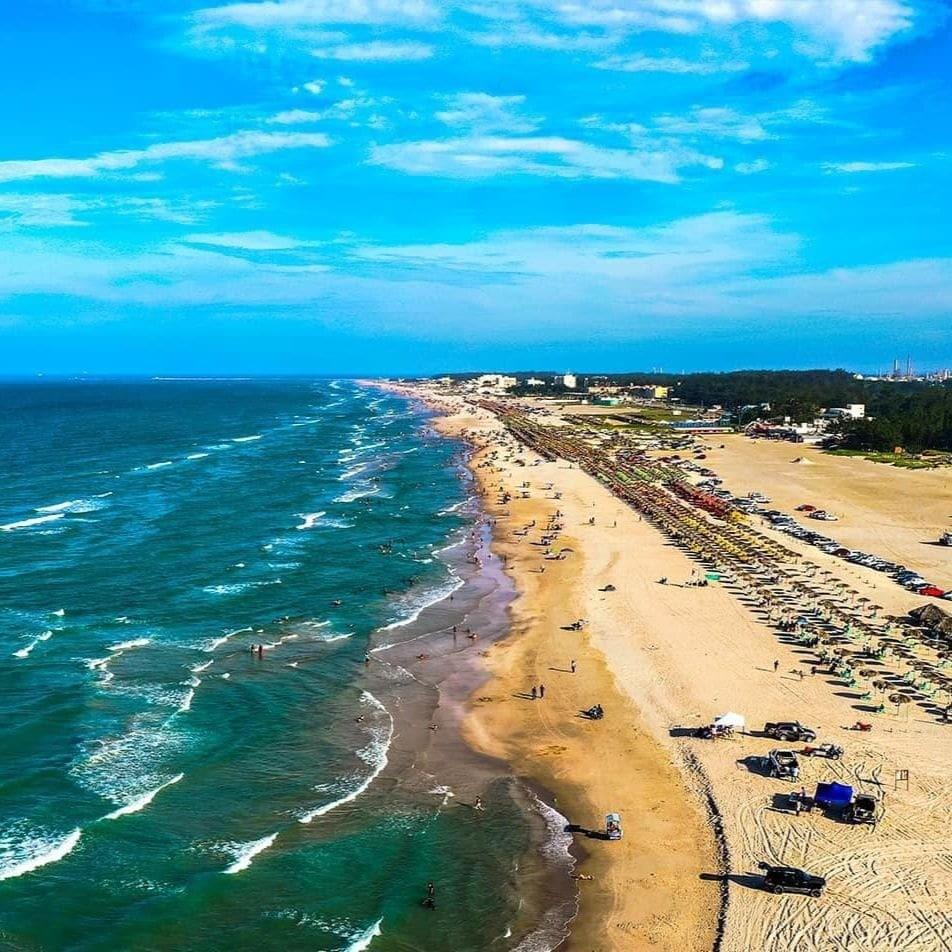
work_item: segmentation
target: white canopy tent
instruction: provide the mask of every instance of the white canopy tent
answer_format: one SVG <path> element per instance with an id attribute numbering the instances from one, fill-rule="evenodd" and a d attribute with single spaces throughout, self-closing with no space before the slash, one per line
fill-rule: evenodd
<path id="1" fill-rule="evenodd" d="M 746 727 L 746 719 L 741 715 L 734 712 L 728 712 L 717 717 L 712 724 L 717 727 L 728 727 L 737 730 L 743 731 Z"/>

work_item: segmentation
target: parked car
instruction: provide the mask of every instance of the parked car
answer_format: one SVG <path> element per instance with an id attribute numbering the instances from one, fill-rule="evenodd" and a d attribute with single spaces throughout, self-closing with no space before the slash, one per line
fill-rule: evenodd
<path id="1" fill-rule="evenodd" d="M 768 758 L 768 763 L 771 776 L 780 779 L 796 780 L 799 776 L 799 762 L 793 750 L 778 748 L 770 751 Z"/>
<path id="2" fill-rule="evenodd" d="M 875 797 L 864 794 L 857 794 L 844 812 L 844 817 L 848 822 L 856 824 L 869 824 L 875 826 L 878 820 L 879 804 Z"/>
<path id="3" fill-rule="evenodd" d="M 765 724 L 764 734 L 775 739 L 790 742 L 804 742 L 808 743 L 816 740 L 816 732 L 794 720 L 793 722 L 769 722 Z"/>
<path id="4" fill-rule="evenodd" d="M 791 892 L 805 893 L 816 898 L 820 897 L 826 885 L 825 879 L 794 867 L 784 866 L 774 866 L 761 862 L 757 866 L 764 871 L 764 888 L 776 894 Z"/>

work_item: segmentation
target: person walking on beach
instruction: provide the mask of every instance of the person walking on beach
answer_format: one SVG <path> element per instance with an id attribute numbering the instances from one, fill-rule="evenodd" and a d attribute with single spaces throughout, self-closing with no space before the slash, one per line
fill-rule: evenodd
<path id="1" fill-rule="evenodd" d="M 537 696 L 537 690 L 536 686 L 533 685 L 531 689 L 531 697 L 534 701 L 535 700 Z"/>
<path id="2" fill-rule="evenodd" d="M 571 659 L 570 665 L 571 673 L 576 673 L 576 663 L 575 659 Z"/>
<path id="3" fill-rule="evenodd" d="M 545 695 L 545 685 L 541 684 L 539 688 L 539 693 L 540 699 L 544 699 Z"/>
<path id="4" fill-rule="evenodd" d="M 778 671 L 779 665 L 779 660 L 775 660 L 773 664 L 773 668 L 775 673 Z"/>

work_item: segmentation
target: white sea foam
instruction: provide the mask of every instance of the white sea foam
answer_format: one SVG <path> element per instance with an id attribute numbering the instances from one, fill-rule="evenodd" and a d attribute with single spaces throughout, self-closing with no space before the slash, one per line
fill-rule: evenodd
<path id="1" fill-rule="evenodd" d="M 81 498 L 41 507 L 37 507 L 35 511 L 39 513 L 84 513 L 99 510 L 109 504 L 101 501 L 114 494 L 110 492 L 104 492 L 89 498 Z"/>
<path id="2" fill-rule="evenodd" d="M 317 512 L 298 515 L 304 521 L 296 527 L 299 530 L 305 530 L 314 527 L 321 518 L 326 515 L 326 511 L 321 511 Z"/>
<path id="3" fill-rule="evenodd" d="M 450 580 L 439 588 L 422 593 L 416 603 L 411 605 L 409 614 L 379 629 L 381 631 L 390 631 L 411 624 L 416 621 L 425 609 L 446 599 L 465 584 L 464 580 L 455 575 L 451 575 Z"/>
<path id="4" fill-rule="evenodd" d="M 235 861 L 222 872 L 226 874 L 236 874 L 248 868 L 256 856 L 270 847 L 278 836 L 278 832 L 269 835 L 258 840 L 243 844 L 237 844 L 234 848 Z"/>
<path id="5" fill-rule="evenodd" d="M 326 643 L 331 643 L 339 641 L 348 639 L 352 637 L 354 633 L 352 632 L 337 635 L 329 636 L 325 638 L 319 639 Z"/>
<path id="6" fill-rule="evenodd" d="M 33 639 L 29 644 L 13 653 L 14 657 L 21 659 L 26 659 L 37 645 L 52 638 L 53 634 L 52 630 L 48 630 Z"/>
<path id="7" fill-rule="evenodd" d="M 104 816 L 102 820 L 114 820 L 126 815 L 132 814 L 141 811 L 153 801 L 157 794 L 166 788 L 181 781 L 184 777 L 184 773 L 180 773 L 171 779 Z"/>
<path id="8" fill-rule="evenodd" d="M 250 626 L 226 632 L 221 636 L 214 639 L 203 648 L 207 652 L 211 652 L 221 645 L 225 643 L 232 637 L 237 634 L 253 631 Z"/>
<path id="9" fill-rule="evenodd" d="M 15 878 L 60 860 L 70 853 L 80 841 L 82 830 L 78 828 L 59 840 L 43 837 L 28 837 L 25 841 L 11 842 L 5 837 L 0 842 L 0 880 Z"/>
<path id="10" fill-rule="evenodd" d="M 107 650 L 114 652 L 120 652 L 144 646 L 150 643 L 152 639 L 146 638 L 138 638 L 120 642 L 114 645 L 108 646 Z"/>
<path id="11" fill-rule="evenodd" d="M 375 937 L 379 937 L 382 933 L 381 926 L 384 918 L 379 919 L 365 931 L 355 936 L 352 941 L 351 945 L 347 948 L 346 952 L 365 952 L 369 949 L 372 942 Z"/>
<path id="12" fill-rule="evenodd" d="M 60 609 L 53 611 L 51 614 L 57 617 L 62 617 L 66 614 L 64 609 Z"/>
<path id="13" fill-rule="evenodd" d="M 316 818 L 327 814 L 339 807 L 355 800 L 365 792 L 388 764 L 388 753 L 394 731 L 394 722 L 393 717 L 380 701 L 369 692 L 364 691 L 361 698 L 362 702 L 373 706 L 387 717 L 388 724 L 384 730 L 375 730 L 370 744 L 358 753 L 361 759 L 371 767 L 371 773 L 356 787 L 340 798 L 306 813 L 299 817 L 299 821 L 304 824 L 310 823 Z"/>
<path id="14" fill-rule="evenodd" d="M 230 595 L 239 594 L 252 588 L 280 584 L 282 584 L 282 579 L 275 579 L 205 586 L 202 590 L 208 594 L 221 595 Z"/>
<path id="15" fill-rule="evenodd" d="M 205 670 L 215 662 L 213 660 L 209 660 L 209 661 L 202 663 L 197 664 L 190 668 L 190 671 L 194 673 L 199 673 Z"/>
<path id="16" fill-rule="evenodd" d="M 191 460 L 196 460 L 208 457 L 210 454 L 207 452 L 198 452 L 187 455 L 186 459 Z"/>
<path id="17" fill-rule="evenodd" d="M 263 434 L 257 434 L 253 435 L 235 438 L 231 439 L 233 443 L 245 443 L 257 441 L 263 439 Z"/>
<path id="18" fill-rule="evenodd" d="M 167 460 L 151 464 L 147 464 L 144 468 L 147 470 L 154 470 L 167 467 L 173 465 L 173 461 Z"/>
<path id="19" fill-rule="evenodd" d="M 356 478 L 367 471 L 370 467 L 370 462 L 364 462 L 346 470 L 338 476 L 338 481 L 345 481 Z"/>
<path id="20" fill-rule="evenodd" d="M 377 495 L 380 491 L 379 487 L 372 484 L 361 484 L 335 497 L 335 502 L 346 503 L 352 502 L 362 498 Z"/>
<path id="21" fill-rule="evenodd" d="M 0 531 L 5 531 L 9 532 L 29 528 L 35 526 L 52 522 L 64 518 L 65 512 L 57 512 L 45 515 L 6 524 L 0 526 Z"/>

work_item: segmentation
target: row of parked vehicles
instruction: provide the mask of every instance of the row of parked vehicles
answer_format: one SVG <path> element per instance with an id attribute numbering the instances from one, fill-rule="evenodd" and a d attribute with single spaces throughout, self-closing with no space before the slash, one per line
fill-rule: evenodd
<path id="1" fill-rule="evenodd" d="M 952 601 L 952 591 L 946 592 L 924 578 L 920 574 L 901 565 L 869 553 L 850 549 L 821 533 L 808 529 L 795 521 L 792 517 L 777 510 L 762 510 L 758 513 L 765 518 L 776 528 L 788 535 L 815 546 L 827 554 L 891 575 L 896 582 L 909 590 L 925 596 L 944 598 Z"/>

